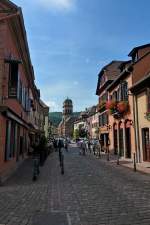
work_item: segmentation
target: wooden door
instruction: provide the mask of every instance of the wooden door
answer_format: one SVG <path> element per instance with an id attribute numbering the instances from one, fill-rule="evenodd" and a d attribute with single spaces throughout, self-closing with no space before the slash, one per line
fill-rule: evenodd
<path id="1" fill-rule="evenodd" d="M 117 133 L 117 129 L 114 129 L 114 154 L 117 154 L 118 150 L 118 146 Z"/>
<path id="2" fill-rule="evenodd" d="M 126 158 L 131 158 L 131 132 L 130 127 L 126 127 L 125 131 L 126 135 Z"/>
<path id="3" fill-rule="evenodd" d="M 120 156 L 124 156 L 124 151 L 123 138 L 123 128 L 120 128 L 119 131 L 119 154 Z"/>
<path id="4" fill-rule="evenodd" d="M 143 128 L 142 131 L 143 147 L 143 161 L 149 161 L 150 163 L 150 145 L 149 132 L 149 128 Z"/>

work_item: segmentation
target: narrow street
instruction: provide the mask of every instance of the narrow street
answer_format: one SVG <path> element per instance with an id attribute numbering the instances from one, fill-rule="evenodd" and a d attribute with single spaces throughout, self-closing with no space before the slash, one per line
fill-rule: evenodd
<path id="1" fill-rule="evenodd" d="M 61 176 L 58 158 L 58 152 L 51 154 L 41 171 L 38 181 L 32 183 L 32 162 L 28 160 L 21 167 L 16 174 L 1 187 L 0 188 L 0 225 L 150 225 L 150 179 L 148 175 L 136 173 L 126 168 L 110 164 L 95 158 L 89 155 L 85 156 L 79 155 L 79 150 L 75 146 L 70 149 L 68 153 L 65 152 L 65 174 Z"/>

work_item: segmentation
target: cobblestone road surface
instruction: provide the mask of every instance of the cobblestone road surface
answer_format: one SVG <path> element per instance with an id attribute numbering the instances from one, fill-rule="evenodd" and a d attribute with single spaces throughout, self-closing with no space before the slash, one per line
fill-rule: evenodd
<path id="1" fill-rule="evenodd" d="M 77 148 L 71 148 L 68 153 L 65 153 L 65 174 L 61 176 L 58 159 L 58 153 L 54 153 L 49 157 L 41 171 L 38 181 L 34 183 L 32 181 L 32 164 L 30 160 L 26 161 L 18 171 L 4 186 L 0 187 L 0 225 L 150 225 L 150 176 L 138 173 L 135 173 L 128 169 L 119 166 L 113 165 L 90 156 L 80 156 Z"/>

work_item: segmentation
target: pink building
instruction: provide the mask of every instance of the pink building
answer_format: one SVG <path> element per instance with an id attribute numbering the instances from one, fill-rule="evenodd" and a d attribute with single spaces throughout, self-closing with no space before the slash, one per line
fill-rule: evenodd
<path id="1" fill-rule="evenodd" d="M 29 52 L 25 28 L 21 9 L 11 2 L 4 0 L 0 0 L 0 10 L 5 13 L 0 13 L 0 181 L 2 181 L 8 177 L 20 164 L 27 155 L 30 146 L 35 139 L 35 134 L 40 136 L 42 131 L 40 125 L 43 118 L 39 118 L 43 112 L 41 112 L 40 97 L 40 92 L 36 87 L 34 81 L 34 74 Z"/>

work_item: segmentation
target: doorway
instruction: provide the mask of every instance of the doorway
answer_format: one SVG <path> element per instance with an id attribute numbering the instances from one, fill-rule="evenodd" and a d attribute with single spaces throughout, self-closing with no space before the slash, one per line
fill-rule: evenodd
<path id="1" fill-rule="evenodd" d="M 117 135 L 117 124 L 114 124 L 113 128 L 114 138 L 114 154 L 117 154 L 118 150 L 118 142 L 117 138 L 118 140 Z"/>
<path id="2" fill-rule="evenodd" d="M 125 128 L 126 142 L 126 158 L 131 158 L 131 132 L 130 121 L 126 121 Z"/>
<path id="3" fill-rule="evenodd" d="M 124 156 L 124 150 L 123 137 L 123 126 L 122 121 L 119 125 L 119 154 L 121 157 Z"/>
<path id="4" fill-rule="evenodd" d="M 143 161 L 147 161 L 150 162 L 150 145 L 149 132 L 149 128 L 142 128 L 142 138 L 143 152 Z"/>

